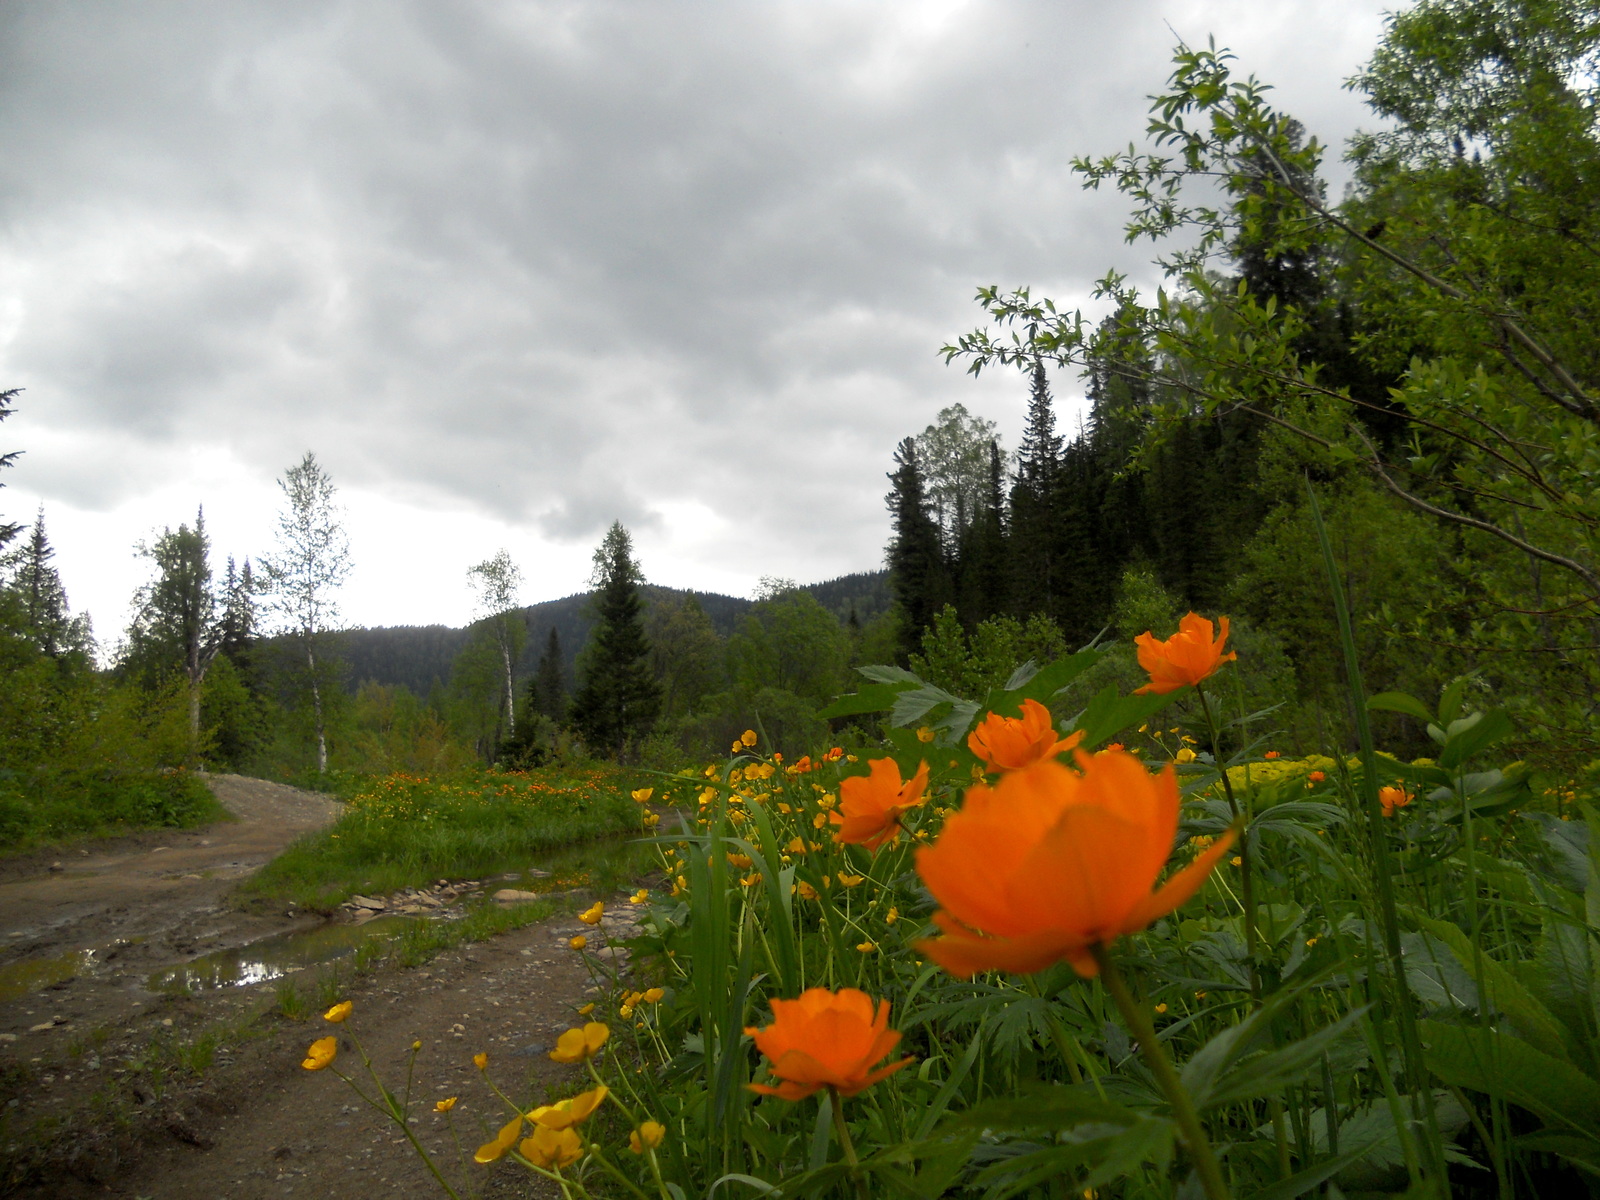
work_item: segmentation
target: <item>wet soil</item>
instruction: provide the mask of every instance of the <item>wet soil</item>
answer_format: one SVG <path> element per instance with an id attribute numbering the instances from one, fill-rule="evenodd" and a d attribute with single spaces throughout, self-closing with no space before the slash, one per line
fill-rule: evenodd
<path id="1" fill-rule="evenodd" d="M 418 1133 L 466 1183 L 484 1195 L 552 1195 L 514 1166 L 458 1165 L 448 1122 L 431 1109 L 435 1098 L 461 1096 L 451 1118 L 467 1155 L 503 1122 L 502 1107 L 470 1060 L 478 1050 L 491 1055 L 490 1076 L 508 1093 L 531 1102 L 580 1083 L 579 1069 L 550 1063 L 546 1052 L 583 1003 L 600 995 L 599 963 L 567 947 L 574 933 L 597 934 L 566 914 L 444 953 L 417 968 L 385 962 L 364 975 L 345 971 L 337 991 L 356 1002 L 356 1014 L 343 1030 L 324 1024 L 317 1013 L 336 965 L 292 976 L 304 999 L 294 1020 L 282 1013 L 282 980 L 167 992 L 154 987 L 157 970 L 276 935 L 314 939 L 328 931 L 320 918 L 293 913 L 241 913 L 227 904 L 230 889 L 290 841 L 336 817 L 339 805 L 324 797 L 261 781 L 213 776 L 217 796 L 239 819 L 202 830 L 99 846 L 61 860 L 64 869 L 0 882 L 0 1195 L 36 1198 L 111 1196 L 160 1198 L 374 1197 L 443 1195 L 391 1124 L 367 1107 L 331 1072 L 307 1072 L 299 1066 L 307 1043 L 330 1032 L 358 1035 L 386 1082 L 398 1085 L 414 1040 L 423 1042 L 414 1074 Z M 627 936 L 634 909 L 621 897 L 606 898 L 611 935 Z M 338 1065 L 357 1072 L 361 1063 L 346 1035 Z"/>

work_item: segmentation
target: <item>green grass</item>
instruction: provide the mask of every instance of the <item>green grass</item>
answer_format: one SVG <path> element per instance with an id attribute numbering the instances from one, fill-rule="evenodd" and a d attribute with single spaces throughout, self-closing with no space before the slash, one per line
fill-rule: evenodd
<path id="1" fill-rule="evenodd" d="M 307 909 L 328 911 L 358 891 L 379 893 L 427 885 L 441 878 L 479 878 L 524 867 L 531 856 L 561 846 L 639 831 L 639 809 L 627 795 L 631 780 L 614 766 L 511 773 L 479 770 L 437 779 L 398 774 L 369 778 L 364 785 L 348 789 L 347 812 L 331 827 L 294 843 L 245 885 L 241 894 L 273 902 L 292 901 Z"/>
<path id="2" fill-rule="evenodd" d="M 190 828 L 231 818 L 203 782 L 188 771 L 96 771 L 54 769 L 0 770 L 0 855 L 11 855 L 82 838 L 118 835 L 156 828 Z"/>

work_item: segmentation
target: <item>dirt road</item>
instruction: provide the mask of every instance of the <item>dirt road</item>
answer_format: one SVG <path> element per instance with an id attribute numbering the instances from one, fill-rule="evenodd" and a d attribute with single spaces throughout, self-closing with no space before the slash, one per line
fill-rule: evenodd
<path id="1" fill-rule="evenodd" d="M 307 1073 L 298 1066 L 307 1042 L 330 1031 L 306 1005 L 300 1021 L 281 1015 L 280 981 L 184 993 L 151 989 L 150 973 L 164 966 L 321 922 L 295 913 L 245 914 L 227 905 L 230 888 L 296 837 L 335 818 L 339 805 L 325 797 L 257 780 L 220 775 L 211 784 L 237 820 L 202 830 L 109 843 L 22 878 L 13 863 L 0 887 L 0 1195 L 63 1198 L 111 1195 L 148 1198 L 385 1197 L 441 1194 L 384 1122 L 358 1102 L 331 1073 Z M 398 1080 L 411 1042 L 422 1040 L 417 1092 L 429 1102 L 420 1127 L 431 1144 L 448 1142 L 445 1122 L 431 1112 L 433 1098 L 461 1095 L 453 1116 L 469 1156 L 484 1129 L 504 1118 L 470 1059 L 477 1050 L 491 1054 L 494 1079 L 514 1095 L 536 1098 L 574 1073 L 549 1061 L 545 1051 L 586 1000 L 600 998 L 595 965 L 567 947 L 567 939 L 584 928 L 567 915 L 444 954 L 417 969 L 386 965 L 340 988 L 358 1003 L 353 1028 L 390 1081 Z M 507 1168 L 494 1173 L 471 1163 L 474 1185 L 492 1195 L 545 1195 Z M 631 906 L 608 897 L 614 935 L 628 935 Z M 318 991 L 316 970 L 294 976 L 308 998 Z M 347 1046 L 340 1065 L 359 1065 Z"/>
<path id="2" fill-rule="evenodd" d="M 238 880 L 257 869 L 296 838 L 335 820 L 342 806 L 328 797 L 270 782 L 231 775 L 211 775 L 206 781 L 236 820 L 190 831 L 170 831 L 104 843 L 100 848 L 64 854 L 56 871 L 38 857 L 8 866 L 0 888 L 0 966 L 67 951 L 101 953 L 121 941 L 118 958 L 125 963 L 152 964 L 180 960 L 202 950 L 242 942 L 286 927 L 281 916 L 246 916 L 220 903 Z"/>

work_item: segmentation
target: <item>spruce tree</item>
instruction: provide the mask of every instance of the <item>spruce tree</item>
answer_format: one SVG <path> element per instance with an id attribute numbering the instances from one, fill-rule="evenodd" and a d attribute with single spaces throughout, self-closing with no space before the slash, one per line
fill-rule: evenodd
<path id="1" fill-rule="evenodd" d="M 559 724 L 565 719 L 567 704 L 567 689 L 558 632 L 553 626 L 528 689 L 528 701 L 534 711 Z"/>
<path id="2" fill-rule="evenodd" d="M 13 388 L 0 391 L 0 423 L 13 414 L 11 407 L 21 388 Z M 0 550 L 10 543 L 22 529 L 22 525 L 0 520 Z M 20 451 L 0 452 L 0 469 L 12 466 Z"/>
<path id="3" fill-rule="evenodd" d="M 922 634 L 950 597 L 949 577 L 938 527 L 930 513 L 914 437 L 902 440 L 894 456 L 897 468 L 889 477 L 893 485 L 886 499 L 892 519 L 892 537 L 887 554 L 891 588 L 897 617 L 900 656 L 903 662 L 920 647 Z"/>
<path id="4" fill-rule="evenodd" d="M 142 552 L 154 562 L 158 576 L 137 595 L 138 610 L 129 632 L 128 664 L 151 680 L 172 669 L 182 673 L 187 683 L 191 754 L 199 754 L 201 690 L 205 675 L 222 644 L 224 626 L 220 619 L 209 559 L 210 546 L 201 510 L 192 529 L 182 523 L 176 532 L 168 529 Z"/>
<path id="5" fill-rule="evenodd" d="M 614 523 L 595 552 L 592 584 L 596 589 L 594 604 L 597 621 L 583 659 L 583 681 L 572 699 L 571 722 L 592 749 L 617 754 L 648 731 L 659 713 L 660 691 L 649 668 L 649 644 L 642 622 L 642 572 L 633 557 L 631 538 L 619 521 Z"/>
<path id="6" fill-rule="evenodd" d="M 1032 383 L 1026 430 L 1019 450 L 1017 472 L 1011 494 L 1009 551 L 1014 612 L 1021 617 L 1038 612 L 1058 617 L 1062 588 L 1058 548 L 1059 487 L 1063 453 L 1062 439 L 1056 431 L 1053 403 L 1044 366 L 1036 362 L 1032 374 Z"/>
<path id="7" fill-rule="evenodd" d="M 55 552 L 48 539 L 41 505 L 28 538 L 4 560 L 10 576 L 8 588 L 15 602 L 23 634 L 39 652 L 51 658 L 59 658 L 71 649 L 81 649 L 82 638 L 69 614 L 66 594 L 57 571 L 52 564 Z"/>

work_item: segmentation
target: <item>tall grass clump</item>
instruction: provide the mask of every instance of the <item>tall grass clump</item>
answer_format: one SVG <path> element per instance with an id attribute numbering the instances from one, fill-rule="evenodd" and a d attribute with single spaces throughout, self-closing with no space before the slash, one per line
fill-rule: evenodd
<path id="1" fill-rule="evenodd" d="M 467 770 L 440 779 L 395 772 L 349 788 L 345 813 L 331 827 L 298 840 L 246 884 L 246 894 L 290 900 L 308 908 L 329 909 L 358 891 L 381 892 L 429 884 L 440 878 L 477 877 L 524 866 L 530 854 L 638 828 L 638 813 L 626 793 L 627 776 L 618 768 L 601 766 L 579 769 L 549 769 L 526 772 Z"/>

